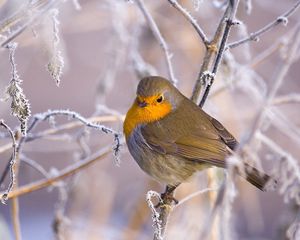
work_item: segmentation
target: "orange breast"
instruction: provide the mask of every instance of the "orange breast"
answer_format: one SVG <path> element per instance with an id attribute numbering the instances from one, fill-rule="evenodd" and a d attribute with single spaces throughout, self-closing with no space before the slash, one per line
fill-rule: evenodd
<path id="1" fill-rule="evenodd" d="M 142 108 L 142 107 L 138 106 L 137 102 L 135 101 L 127 113 L 126 116 L 123 127 L 123 130 L 126 138 L 128 138 L 132 132 L 139 124 L 143 124 L 153 122 L 161 119 L 171 112 L 172 107 L 170 103 L 166 102 L 161 103 L 157 103 L 153 102 Z"/>

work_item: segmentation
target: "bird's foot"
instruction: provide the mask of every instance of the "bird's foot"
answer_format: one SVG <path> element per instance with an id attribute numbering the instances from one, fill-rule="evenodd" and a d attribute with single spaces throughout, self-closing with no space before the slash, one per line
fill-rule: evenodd
<path id="1" fill-rule="evenodd" d="M 154 207 L 157 208 L 168 207 L 172 205 L 176 205 L 180 202 L 174 197 L 174 192 L 177 186 L 167 186 L 165 192 L 161 194 L 161 201 Z"/>

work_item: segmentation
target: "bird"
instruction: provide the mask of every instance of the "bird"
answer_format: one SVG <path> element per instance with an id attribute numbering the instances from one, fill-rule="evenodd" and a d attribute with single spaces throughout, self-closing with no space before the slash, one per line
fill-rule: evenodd
<path id="1" fill-rule="evenodd" d="M 183 95 L 171 82 L 164 78 L 159 76 L 150 76 L 142 78 L 137 86 L 136 97 L 125 118 L 123 128 L 127 146 L 130 153 L 141 169 L 157 181 L 166 185 L 168 190 L 172 191 L 183 182 L 187 181 L 196 172 L 212 167 L 226 168 L 228 165 L 227 159 L 238 146 L 238 142 L 235 138 L 219 121 L 212 117 L 196 104 L 188 98 Z M 267 183 L 270 179 L 270 176 L 245 163 L 245 170 L 243 174 L 238 171 L 238 175 L 244 176 L 246 180 L 264 192 Z"/>

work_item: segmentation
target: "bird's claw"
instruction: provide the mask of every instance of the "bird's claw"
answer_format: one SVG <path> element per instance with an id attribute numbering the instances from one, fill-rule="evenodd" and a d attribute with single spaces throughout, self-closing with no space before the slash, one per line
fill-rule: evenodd
<path id="1" fill-rule="evenodd" d="M 170 205 L 176 205 L 180 202 L 177 199 L 167 192 L 168 193 L 162 193 L 161 196 L 161 200 L 157 205 L 156 203 L 155 208 L 163 208 L 170 207 Z"/>

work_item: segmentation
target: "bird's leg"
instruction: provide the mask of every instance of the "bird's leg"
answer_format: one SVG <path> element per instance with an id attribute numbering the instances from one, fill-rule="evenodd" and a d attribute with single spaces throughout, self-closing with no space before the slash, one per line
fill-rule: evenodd
<path id="1" fill-rule="evenodd" d="M 161 207 L 165 205 L 169 205 L 173 203 L 178 204 L 178 201 L 174 196 L 175 189 L 180 185 L 178 184 L 174 185 L 167 185 L 164 193 L 161 194 L 161 199 L 162 201 L 160 202 L 155 206 L 156 208 Z"/>

